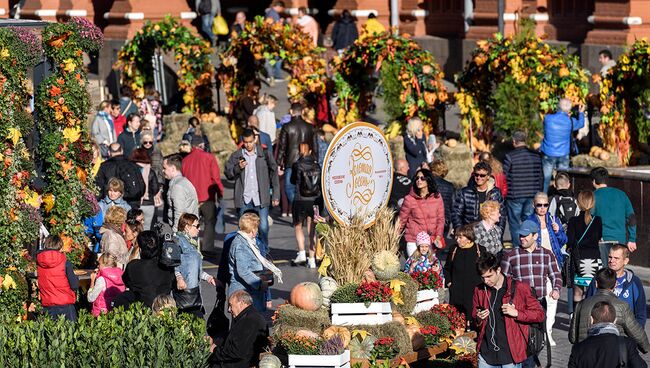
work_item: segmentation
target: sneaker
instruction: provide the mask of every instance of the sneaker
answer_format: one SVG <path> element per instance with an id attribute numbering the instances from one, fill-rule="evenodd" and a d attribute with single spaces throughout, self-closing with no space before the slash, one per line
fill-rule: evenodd
<path id="1" fill-rule="evenodd" d="M 283 213 L 282 212 L 281 217 L 286 217 L 289 215 L 287 213 Z"/>
<path id="2" fill-rule="evenodd" d="M 270 87 L 273 87 L 275 84 L 275 78 L 272 77 L 270 78 L 268 83 Z"/>
<path id="3" fill-rule="evenodd" d="M 268 223 L 269 227 L 273 225 L 274 222 L 272 221 L 274 221 L 272 217 L 269 214 L 268 219 Z"/>
<path id="4" fill-rule="evenodd" d="M 316 268 L 316 263 L 314 258 L 309 258 L 307 262 L 307 268 L 314 269 Z"/>
<path id="5" fill-rule="evenodd" d="M 307 261 L 306 256 L 304 252 L 298 252 L 296 258 L 292 260 L 292 263 L 297 264 L 302 264 L 306 262 Z"/>
<path id="6" fill-rule="evenodd" d="M 549 335 L 548 337 L 549 341 L 549 345 L 552 347 L 556 346 L 556 343 L 553 338 Z"/>

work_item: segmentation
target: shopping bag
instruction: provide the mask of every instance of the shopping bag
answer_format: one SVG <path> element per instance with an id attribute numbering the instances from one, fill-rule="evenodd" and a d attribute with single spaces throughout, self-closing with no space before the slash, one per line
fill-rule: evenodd
<path id="1" fill-rule="evenodd" d="M 229 32 L 228 26 L 225 20 L 221 15 L 216 15 L 213 21 L 212 30 L 215 35 L 227 35 Z"/>

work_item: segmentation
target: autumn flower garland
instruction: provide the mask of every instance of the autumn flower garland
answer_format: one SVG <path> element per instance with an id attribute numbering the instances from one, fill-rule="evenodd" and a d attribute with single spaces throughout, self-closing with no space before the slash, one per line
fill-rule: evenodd
<path id="1" fill-rule="evenodd" d="M 86 115 L 90 109 L 90 101 L 87 89 L 87 81 L 82 61 L 83 50 L 91 52 L 99 49 L 101 43 L 97 35 L 98 30 L 90 22 L 72 21 L 68 23 L 57 23 L 47 26 L 42 33 L 44 50 L 47 56 L 51 58 L 53 65 L 52 75 L 40 84 L 36 99 L 36 107 L 40 121 L 41 137 L 39 151 L 48 184 L 42 197 L 45 219 L 44 223 L 51 233 L 60 235 L 64 243 L 63 250 L 73 264 L 78 265 L 82 262 L 88 240 L 84 234 L 83 219 L 94 214 L 92 205 L 87 204 L 88 193 L 95 190 L 94 183 L 87 177 L 92 159 L 92 143 L 86 127 Z"/>

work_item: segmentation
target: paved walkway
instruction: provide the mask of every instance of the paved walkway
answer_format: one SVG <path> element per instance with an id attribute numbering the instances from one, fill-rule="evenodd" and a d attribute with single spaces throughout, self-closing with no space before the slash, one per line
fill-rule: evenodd
<path id="1" fill-rule="evenodd" d="M 293 230 L 287 218 L 280 217 L 279 212 L 272 212 L 274 223 L 270 229 L 269 239 L 271 247 L 271 254 L 276 263 L 283 272 L 285 284 L 277 285 L 272 289 L 273 304 L 274 308 L 284 303 L 289 297 L 292 287 L 303 281 L 316 281 L 318 277 L 316 270 L 311 270 L 304 267 L 291 267 L 289 260 L 295 257 L 296 242 Z M 564 290 L 559 304 L 556 322 L 554 329 L 553 336 L 557 344 L 552 350 L 553 366 L 558 367 L 567 365 L 572 345 L 568 341 L 569 316 L 567 315 L 566 290 Z M 229 209 L 226 213 L 226 231 L 228 232 L 236 230 L 232 198 L 233 194 L 232 185 L 226 181 L 226 193 L 223 203 Z M 635 267 L 631 267 L 641 278 L 646 286 L 646 296 L 650 296 L 650 269 Z M 215 292 L 210 288 L 204 287 L 204 303 L 209 316 L 215 300 Z M 216 275 L 219 254 L 216 258 L 207 258 L 204 262 L 204 268 L 211 274 Z M 221 250 L 223 236 L 217 242 L 216 247 Z M 650 354 L 645 354 L 644 358 L 650 365 Z M 650 326 L 646 325 L 646 333 L 650 335 Z M 544 351 L 540 359 L 545 362 L 546 357 Z"/>

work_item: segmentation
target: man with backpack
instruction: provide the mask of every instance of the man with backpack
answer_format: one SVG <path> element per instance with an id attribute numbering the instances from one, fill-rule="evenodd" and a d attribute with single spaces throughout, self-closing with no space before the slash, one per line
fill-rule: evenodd
<path id="1" fill-rule="evenodd" d="M 537 223 L 531 220 L 527 220 L 522 223 L 518 234 L 521 246 L 520 248 L 514 248 L 504 255 L 501 265 L 502 272 L 507 276 L 511 276 L 515 279 L 523 282 L 533 288 L 538 299 L 542 306 L 546 309 L 546 300 L 545 296 L 549 296 L 555 300 L 559 300 L 562 284 L 562 280 L 560 271 L 557 264 L 555 255 L 549 250 L 539 246 L 537 242 L 539 231 L 539 227 Z M 536 353 L 530 356 L 537 363 L 538 359 Z M 551 290 L 547 290 L 547 279 L 550 280 Z M 527 362 L 524 366 L 525 367 L 532 362 Z"/>
<path id="2" fill-rule="evenodd" d="M 528 283 L 519 281 L 503 273 L 498 260 L 494 255 L 488 253 L 481 256 L 477 261 L 477 270 L 484 282 L 474 288 L 473 297 L 473 308 L 472 315 L 476 322 L 478 332 L 477 349 L 479 353 L 478 362 L 478 368 L 501 367 L 520 367 L 522 362 L 526 361 L 530 352 L 530 336 L 539 330 L 532 331 L 532 324 L 544 323 L 544 310 L 532 292 Z"/>
<path id="3" fill-rule="evenodd" d="M 549 213 L 559 219 L 565 231 L 567 230 L 568 220 L 580 214 L 580 210 L 577 201 L 571 188 L 570 177 L 568 173 L 561 171 L 556 174 L 555 179 L 555 183 L 556 193 L 550 197 L 549 208 L 548 213 Z"/>
<path id="4" fill-rule="evenodd" d="M 119 143 L 112 143 L 109 147 L 109 152 L 110 158 L 102 163 L 94 181 L 100 190 L 99 198 L 104 198 L 108 190 L 107 183 L 113 177 L 120 179 L 124 184 L 124 188 L 123 199 L 134 209 L 140 208 L 140 201 L 145 192 L 145 183 L 138 165 L 128 160 L 124 157 L 123 150 Z"/>
<path id="5" fill-rule="evenodd" d="M 292 215 L 296 238 L 298 246 L 298 252 L 297 257 L 292 261 L 296 264 L 307 263 L 307 268 L 316 268 L 315 257 L 315 249 L 316 239 L 315 224 L 314 217 L 319 214 L 314 212 L 317 207 L 320 211 L 322 206 L 317 204 L 321 199 L 321 168 L 316 157 L 312 153 L 309 143 L 300 143 L 299 148 L 300 157 L 292 166 L 290 181 L 296 186 L 296 195 L 292 207 Z M 307 235 L 309 243 L 309 259 L 306 258 L 303 223 L 306 219 L 307 226 Z"/>
<path id="6" fill-rule="evenodd" d="M 268 246 L 268 237 L 269 225 L 268 221 L 269 207 L 278 205 L 280 196 L 277 166 L 275 161 L 269 150 L 256 143 L 254 130 L 246 128 L 242 134 L 243 148 L 232 153 L 225 166 L 225 174 L 228 179 L 235 181 L 234 202 L 240 216 L 247 210 L 255 210 L 260 216 L 259 238 Z"/>

